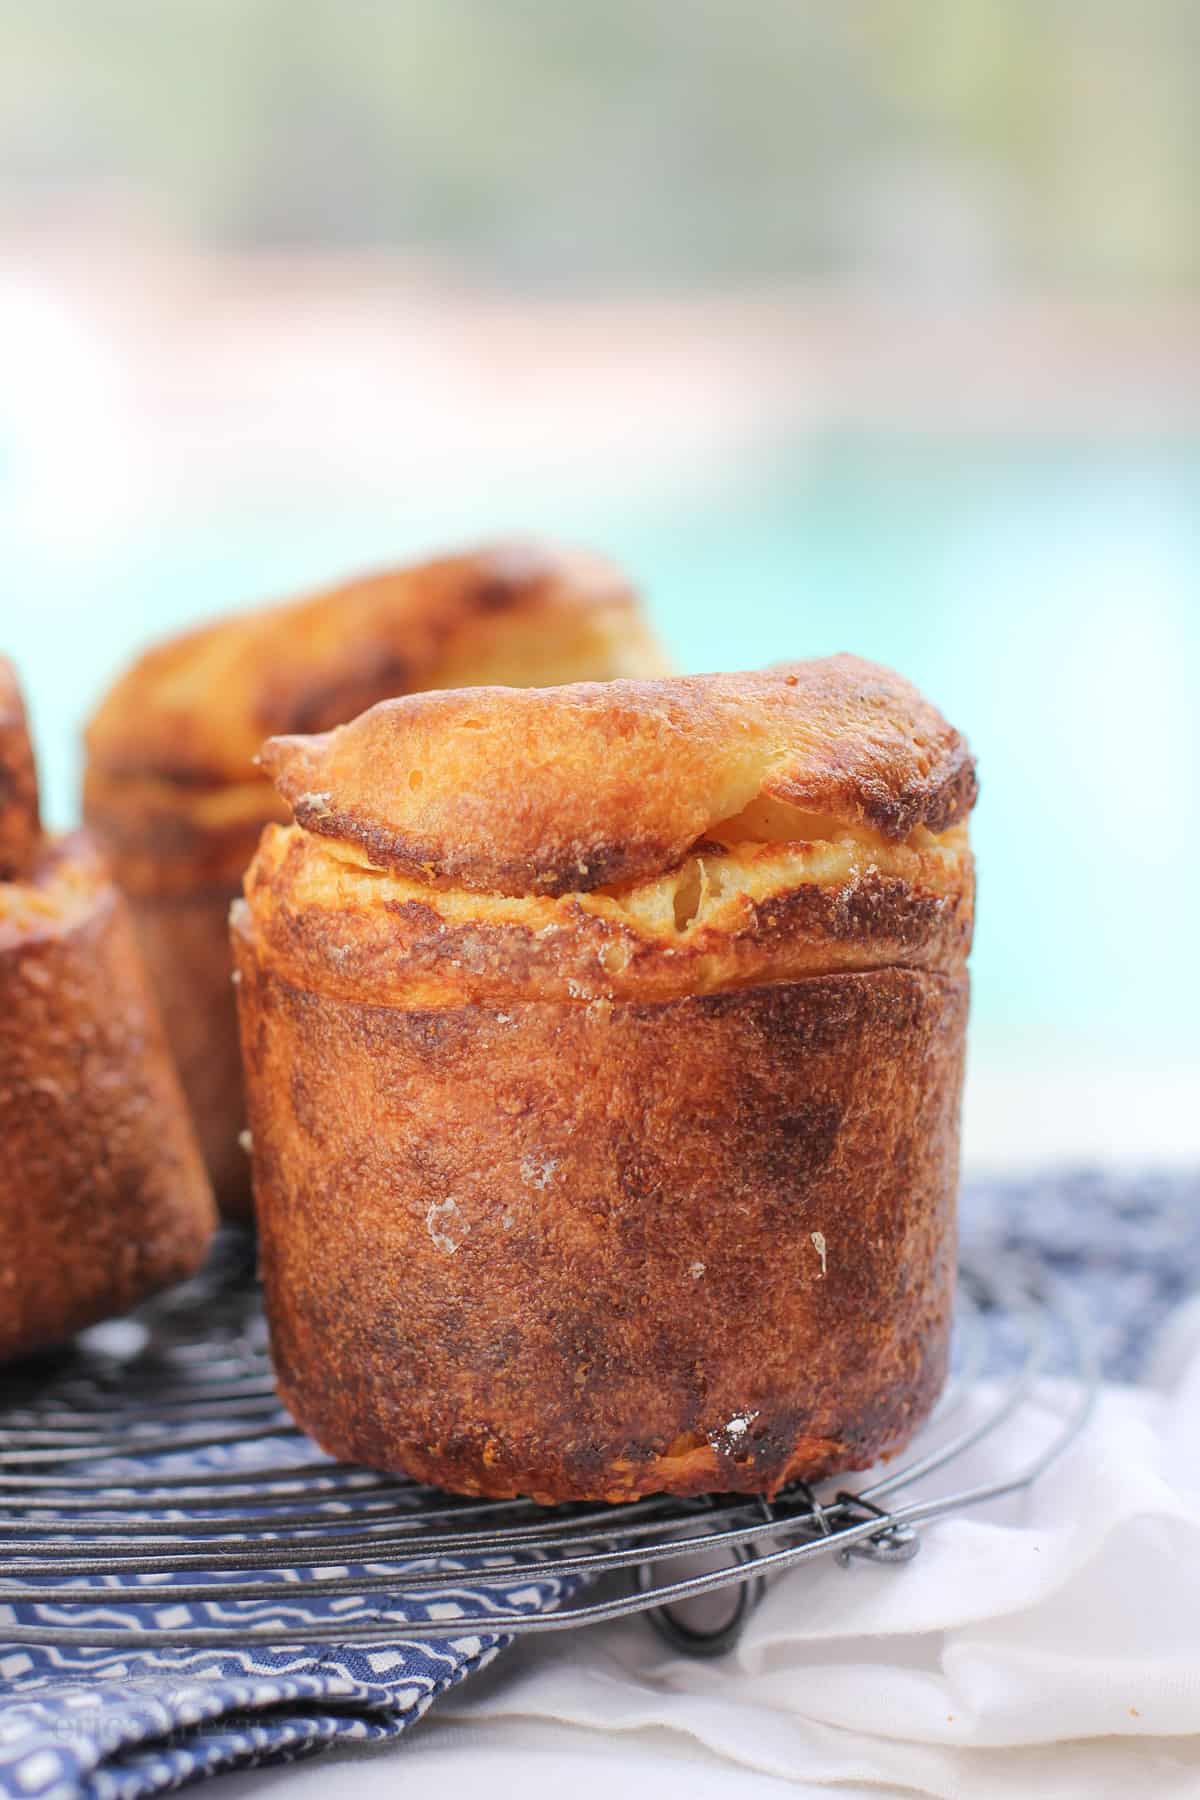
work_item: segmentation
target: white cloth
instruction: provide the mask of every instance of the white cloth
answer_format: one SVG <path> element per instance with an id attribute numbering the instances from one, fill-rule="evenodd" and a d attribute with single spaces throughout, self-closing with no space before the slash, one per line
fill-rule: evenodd
<path id="1" fill-rule="evenodd" d="M 444 1795 L 474 1791 L 484 1769 L 501 1791 L 572 1793 L 572 1800 L 618 1785 L 624 1797 L 794 1792 L 804 1796 L 931 1795 L 948 1800 L 1117 1799 L 1139 1791 L 1160 1800 L 1200 1795 L 1200 1302 L 1173 1320 L 1147 1386 L 1106 1388 L 1085 1434 L 1029 1493 L 934 1525 L 914 1562 L 896 1568 L 821 1559 L 776 1579 L 735 1652 L 709 1663 L 672 1655 L 642 1620 L 525 1642 L 437 1708 L 429 1722 L 389 1756 L 312 1766 L 322 1796 L 352 1789 L 359 1800 L 421 1773 Z M 1031 1450 L 1062 1410 L 1064 1390 L 1048 1381 L 1003 1431 L 976 1447 L 953 1479 L 984 1479 Z"/>

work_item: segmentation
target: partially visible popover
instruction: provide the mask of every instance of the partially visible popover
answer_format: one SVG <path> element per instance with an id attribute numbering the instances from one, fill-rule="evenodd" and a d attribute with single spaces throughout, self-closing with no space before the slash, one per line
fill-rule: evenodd
<path id="1" fill-rule="evenodd" d="M 54 1345 L 197 1270 L 216 1224 L 212 1195 L 135 942 L 125 904 L 86 835 L 46 838 L 40 830 L 36 773 L 23 707 L 12 667 L 0 658 L 0 1143 L 0 1361 Z"/>
<path id="2" fill-rule="evenodd" d="M 249 1170 L 239 1143 L 243 1114 L 227 925 L 228 908 L 265 823 L 286 818 L 287 808 L 253 763 L 262 740 L 271 734 L 320 731 L 349 719 L 384 697 L 482 682 L 528 685 L 659 672 L 664 667 L 633 590 L 611 563 L 593 555 L 528 544 L 506 544 L 427 561 L 208 625 L 149 650 L 115 684 L 88 725 L 84 810 L 129 898 L 206 1159 L 225 1212 L 244 1217 L 250 1210 Z"/>
<path id="3" fill-rule="evenodd" d="M 954 1269 L 958 1134 L 975 879 L 966 823 L 976 792 L 967 744 L 905 680 L 850 656 L 745 674 L 431 694 L 386 702 L 330 733 L 276 737 L 262 753 L 295 822 L 267 829 L 232 917 L 263 1272 L 279 1389 L 298 1420 L 330 1453 L 467 1492 L 557 1501 L 720 1489 L 775 1492 L 783 1483 L 865 1466 L 906 1441 L 934 1403 L 945 1373 Z"/>

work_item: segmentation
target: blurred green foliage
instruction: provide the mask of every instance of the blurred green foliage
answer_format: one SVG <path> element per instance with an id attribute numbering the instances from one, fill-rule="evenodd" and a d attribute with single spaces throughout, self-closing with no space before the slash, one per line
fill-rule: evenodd
<path id="1" fill-rule="evenodd" d="M 541 281 L 680 281 L 826 273 L 942 284 L 1016 283 L 1142 291 L 1194 285 L 1200 270 L 1199 4 L 1190 0 L 606 0 L 0 0 L 0 222 L 98 201 L 153 229 L 219 243 L 438 247 L 499 276 Z"/>

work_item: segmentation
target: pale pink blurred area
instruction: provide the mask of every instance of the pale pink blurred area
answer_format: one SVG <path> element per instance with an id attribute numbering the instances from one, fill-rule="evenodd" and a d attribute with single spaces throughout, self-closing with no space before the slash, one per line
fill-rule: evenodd
<path id="1" fill-rule="evenodd" d="M 1200 431 L 1200 303 L 1185 295 L 1138 301 L 1038 296 L 991 297 L 965 306 L 860 284 L 746 283 L 725 292 L 564 296 L 513 293 L 425 259 L 394 254 L 211 250 L 12 232 L 0 241 L 0 408 L 9 485 L 31 530 L 45 530 L 64 554 L 158 516 L 268 500 L 327 506 L 404 497 L 438 505 L 449 495 L 523 498 L 531 483 L 608 498 L 692 489 L 785 442 L 839 430 L 980 436 L 1184 436 Z M 69 500 L 70 531 L 56 533 Z"/>
<path id="2" fill-rule="evenodd" d="M 84 527 L 118 529 L 131 517 L 161 508 L 236 504 L 250 490 L 333 506 L 342 498 L 436 497 L 471 484 L 516 487 L 533 477 L 622 495 L 638 484 L 687 484 L 792 421 L 815 378 L 796 358 L 783 308 L 711 305 L 541 302 L 475 287 L 399 257 L 186 253 L 98 244 L 13 245 L 0 243 L 0 368 L 6 434 L 32 504 L 51 504 L 56 490 L 84 503 Z"/>

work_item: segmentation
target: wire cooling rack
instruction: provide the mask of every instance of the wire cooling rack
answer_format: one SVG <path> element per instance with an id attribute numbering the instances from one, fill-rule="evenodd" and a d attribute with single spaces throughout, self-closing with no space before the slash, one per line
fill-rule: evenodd
<path id="1" fill-rule="evenodd" d="M 275 1398 L 249 1242 L 230 1233 L 202 1277 L 132 1318 L 88 1333 L 68 1356 L 7 1375 L 0 1407 L 0 1608 L 38 1608 L 38 1622 L 0 1626 L 5 1642 L 125 1648 L 378 1642 L 447 1636 L 447 1624 L 429 1602 L 439 1589 L 512 1585 L 513 1573 L 552 1580 L 567 1602 L 554 1611 L 487 1611 L 486 1630 L 504 1634 L 561 1630 L 643 1612 L 678 1649 L 707 1656 L 729 1648 L 774 1574 L 821 1556 L 901 1564 L 917 1554 L 923 1528 L 951 1513 L 1027 1487 L 1062 1453 L 1087 1419 L 1098 1379 L 1084 1333 L 1033 1277 L 1002 1269 L 962 1269 L 953 1376 L 934 1418 L 905 1458 L 861 1485 L 815 1489 L 795 1483 L 771 1501 L 734 1495 L 546 1508 L 527 1502 L 463 1498 L 322 1458 Z M 984 1484 L 964 1485 L 954 1472 L 967 1451 L 1026 1408 L 1052 1339 L 1069 1366 L 1052 1429 L 1034 1453 Z M 321 1596 L 386 1596 L 388 1619 L 287 1622 L 285 1602 L 300 1582 L 313 1583 Z M 1007 1364 L 963 1423 L 963 1400 L 983 1368 L 990 1324 L 1003 1324 Z M 150 1601 L 221 1601 L 212 1625 L 172 1625 Z M 96 1608 L 120 1590 L 121 1628 L 96 1626 Z"/>

